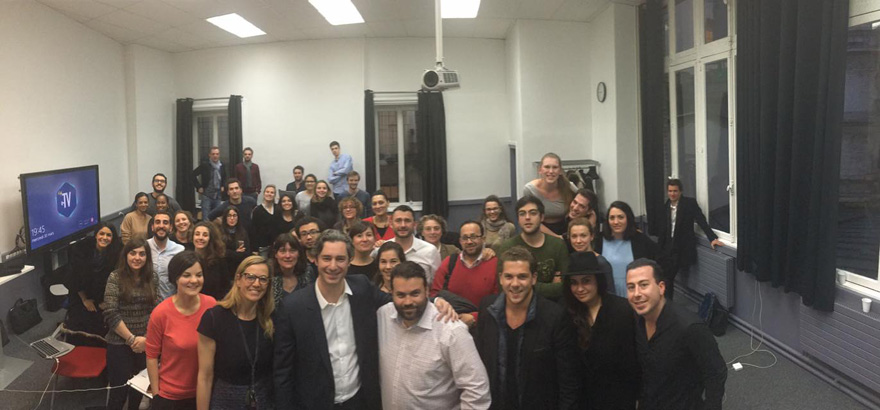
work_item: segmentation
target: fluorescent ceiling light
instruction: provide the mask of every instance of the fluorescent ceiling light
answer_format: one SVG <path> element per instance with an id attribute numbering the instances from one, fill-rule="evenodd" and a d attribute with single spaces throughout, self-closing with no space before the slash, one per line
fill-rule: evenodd
<path id="1" fill-rule="evenodd" d="M 364 23 L 364 19 L 354 5 L 350 0 L 309 0 L 309 3 L 313 5 L 331 25 L 342 25 L 349 24 Z"/>
<path id="2" fill-rule="evenodd" d="M 478 13 L 480 5 L 480 0 L 441 0 L 441 14 L 442 18 L 475 18 Z"/>
<path id="3" fill-rule="evenodd" d="M 263 35 L 267 34 L 266 33 L 242 17 L 235 13 L 208 18 L 207 21 L 241 38 L 245 38 Z"/>

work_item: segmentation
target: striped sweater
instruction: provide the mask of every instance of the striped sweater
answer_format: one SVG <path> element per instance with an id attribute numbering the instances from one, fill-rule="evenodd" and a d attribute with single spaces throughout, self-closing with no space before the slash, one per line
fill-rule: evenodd
<path id="1" fill-rule="evenodd" d="M 147 299 L 145 288 L 137 288 L 133 290 L 130 303 L 120 300 L 119 277 L 119 271 L 114 271 L 109 275 L 105 289 L 104 301 L 102 305 L 104 320 L 110 330 L 106 336 L 107 344 L 124 345 L 126 341 L 114 331 L 119 322 L 124 322 L 128 329 L 136 336 L 145 336 L 151 312 L 158 302 L 158 293 L 157 286 L 159 279 L 154 272 L 152 281 L 153 291 L 156 296 L 156 301 L 152 303 Z"/>

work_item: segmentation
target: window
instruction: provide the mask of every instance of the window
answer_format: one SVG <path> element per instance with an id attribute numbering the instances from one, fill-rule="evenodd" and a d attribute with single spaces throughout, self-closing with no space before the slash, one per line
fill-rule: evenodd
<path id="1" fill-rule="evenodd" d="M 197 111 L 193 113 L 194 129 L 194 156 L 193 160 L 197 164 L 208 160 L 209 149 L 213 146 L 219 146 L 221 155 L 220 161 L 224 164 L 231 164 L 228 146 L 228 115 L 225 109 L 221 111 Z"/>
<path id="2" fill-rule="evenodd" d="M 421 209 L 422 193 L 421 177 L 423 164 L 419 159 L 419 147 L 416 123 L 417 106 L 413 104 L 395 105 L 376 105 L 377 146 L 377 172 L 380 189 L 384 191 L 388 197 L 391 207 L 405 203 L 417 209 Z"/>
<path id="3" fill-rule="evenodd" d="M 735 107 L 734 85 L 735 37 L 731 30 L 735 26 L 730 10 L 734 5 L 732 0 L 667 0 L 663 6 L 667 56 L 665 65 L 668 78 L 663 85 L 667 91 L 668 101 L 666 117 L 669 123 L 664 127 L 664 162 L 667 175 L 682 180 L 684 195 L 695 197 L 707 216 L 710 225 L 718 236 L 729 243 L 735 243 L 735 130 L 734 111 L 728 107 Z"/>
<path id="4" fill-rule="evenodd" d="M 845 91 L 844 98 L 844 119 L 842 129 L 841 164 L 839 186 L 839 211 L 838 240 L 836 248 L 837 264 L 840 273 L 845 274 L 848 282 L 880 292 L 880 281 L 878 277 L 878 265 L 880 258 L 880 4 L 874 3 L 875 10 L 850 10 L 859 14 L 851 17 L 847 46 Z"/>

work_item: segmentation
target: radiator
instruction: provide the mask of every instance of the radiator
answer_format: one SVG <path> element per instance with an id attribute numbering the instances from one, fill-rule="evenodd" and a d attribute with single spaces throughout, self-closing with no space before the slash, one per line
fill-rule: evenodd
<path id="1" fill-rule="evenodd" d="M 732 308 L 735 300 L 734 296 L 736 267 L 735 258 L 721 253 L 705 246 L 697 246 L 697 263 L 693 265 L 686 271 L 680 272 L 675 282 L 701 294 L 709 292 L 715 293 L 720 303 L 728 309 Z"/>
<path id="2" fill-rule="evenodd" d="M 800 343 L 804 352 L 828 366 L 862 384 L 876 392 L 880 392 L 880 321 L 875 313 L 866 314 L 861 311 L 859 300 L 839 290 L 833 312 L 823 312 L 801 305 L 800 310 Z"/>

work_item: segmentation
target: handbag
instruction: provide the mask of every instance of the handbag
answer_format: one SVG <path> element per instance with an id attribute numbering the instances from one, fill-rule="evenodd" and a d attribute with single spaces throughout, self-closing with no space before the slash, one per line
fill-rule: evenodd
<path id="1" fill-rule="evenodd" d="M 704 296 L 698 312 L 699 316 L 706 324 L 715 336 L 721 336 L 725 334 L 729 318 L 729 313 L 725 307 L 719 302 L 716 295 L 712 292 L 708 292 Z"/>
<path id="2" fill-rule="evenodd" d="M 8 312 L 8 320 L 11 331 L 18 335 L 23 333 L 41 322 L 42 318 L 39 313 L 36 299 L 32 299 L 24 300 L 19 298 Z"/>

